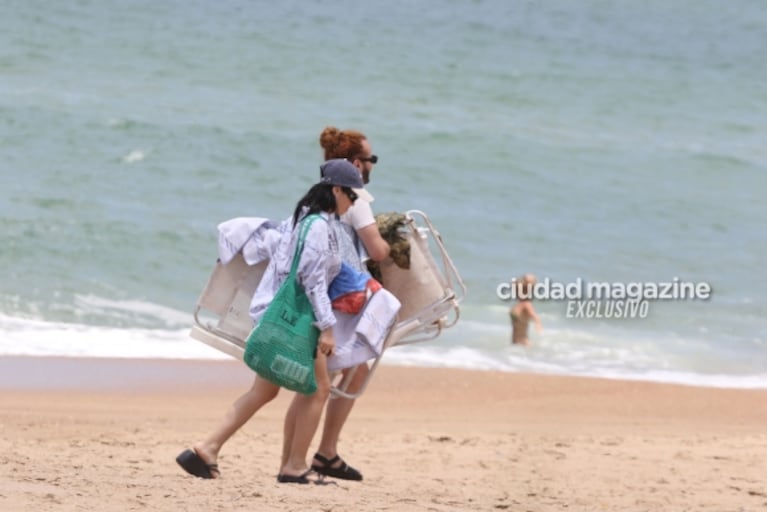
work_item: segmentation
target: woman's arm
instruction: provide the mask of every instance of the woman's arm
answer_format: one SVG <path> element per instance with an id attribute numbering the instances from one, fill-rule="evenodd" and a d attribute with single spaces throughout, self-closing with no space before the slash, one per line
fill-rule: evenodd
<path id="1" fill-rule="evenodd" d="M 302 252 L 299 256 L 299 262 L 297 270 L 297 280 L 304 288 L 313 308 L 316 320 L 316 325 L 321 331 L 331 327 L 336 323 L 328 293 L 329 284 L 327 278 L 329 259 L 329 236 L 328 223 L 323 219 L 318 219 L 313 222 L 306 236 Z M 299 224 L 295 229 L 301 229 Z"/>

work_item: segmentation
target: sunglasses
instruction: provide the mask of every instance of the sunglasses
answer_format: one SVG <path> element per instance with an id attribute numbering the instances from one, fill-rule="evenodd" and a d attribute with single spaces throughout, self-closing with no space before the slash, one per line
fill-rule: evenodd
<path id="1" fill-rule="evenodd" d="M 378 161 L 378 156 L 374 154 L 373 154 L 369 157 L 361 157 L 357 158 L 362 162 L 370 162 L 375 165 Z"/>
<path id="2" fill-rule="evenodd" d="M 355 192 L 350 188 L 344 187 L 342 190 L 347 196 L 353 204 L 358 198 L 358 194 Z"/>

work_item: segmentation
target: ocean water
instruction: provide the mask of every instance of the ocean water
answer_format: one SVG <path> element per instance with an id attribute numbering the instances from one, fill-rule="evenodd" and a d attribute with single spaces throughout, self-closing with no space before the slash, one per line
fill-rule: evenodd
<path id="1" fill-rule="evenodd" d="M 321 154 L 317 138 L 325 125 L 364 130 L 380 158 L 370 184 L 376 212 L 422 209 L 437 227 L 468 288 L 458 324 L 436 340 L 388 351 L 384 363 L 600 376 L 730 387 L 767 387 L 767 200 L 767 67 L 762 56 L 767 45 L 767 9 L 760 0 L 608 2 L 602 0 L 531 2 L 429 0 L 415 3 L 396 0 L 379 5 L 348 1 L 95 2 L 5 1 L 0 33 L 0 354 L 174 358 L 227 358 L 188 337 L 192 308 L 216 258 L 216 224 L 236 216 L 285 217 L 317 175 Z M 675 279 L 712 286 L 709 300 L 651 300 L 645 318 L 568 318 L 568 301 L 535 301 L 545 330 L 531 333 L 531 347 L 510 346 L 509 303 L 498 298 L 497 286 L 527 271 L 556 282 L 660 283 Z"/>

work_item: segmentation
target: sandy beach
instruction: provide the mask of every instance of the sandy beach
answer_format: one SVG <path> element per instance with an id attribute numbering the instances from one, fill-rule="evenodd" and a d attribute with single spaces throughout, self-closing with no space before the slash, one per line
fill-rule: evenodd
<path id="1" fill-rule="evenodd" d="M 360 510 L 657 511 L 755 511 L 767 508 L 767 391 L 702 388 L 610 380 L 383 366 L 353 413 L 342 440 L 342 457 L 364 473 L 365 481 L 299 486 L 275 482 L 281 441 L 281 422 L 290 394 L 284 392 L 229 442 L 220 456 L 221 480 L 199 480 L 182 472 L 173 458 L 212 427 L 228 406 L 250 383 L 250 371 L 238 362 L 30 358 L 5 357 L 0 362 L 0 411 L 1 441 L 0 511 L 222 511 L 227 510 L 352 511 Z"/>

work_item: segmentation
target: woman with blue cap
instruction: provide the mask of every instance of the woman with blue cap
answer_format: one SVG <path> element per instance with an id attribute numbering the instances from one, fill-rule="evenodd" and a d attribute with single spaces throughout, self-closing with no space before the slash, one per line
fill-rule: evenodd
<path id="1" fill-rule="evenodd" d="M 286 417 L 283 457 L 277 478 L 278 482 L 305 484 L 311 482 L 307 477 L 311 470 L 306 462 L 309 446 L 318 426 L 324 405 L 328 398 L 331 384 L 327 368 L 327 358 L 333 354 L 335 346 L 332 328 L 336 321 L 328 294 L 329 285 L 337 275 L 341 267 L 337 230 L 332 226 L 352 205 L 365 186 L 357 168 L 345 159 L 333 159 L 322 164 L 320 182 L 312 186 L 296 205 L 292 218 L 284 224 L 287 229 L 270 261 L 251 303 L 250 315 L 257 324 L 282 283 L 290 272 L 302 222 L 310 215 L 318 214 L 323 221 L 314 221 L 306 233 L 303 249 L 298 256 L 297 281 L 304 289 L 312 305 L 320 335 L 317 344 L 315 366 L 317 391 L 310 395 L 296 393 Z M 218 455 L 224 443 L 264 405 L 277 396 L 280 387 L 256 375 L 252 387 L 232 404 L 219 425 L 210 435 L 183 452 L 176 459 L 179 465 L 190 474 L 203 478 L 218 478 L 220 474 L 217 463 Z"/>

